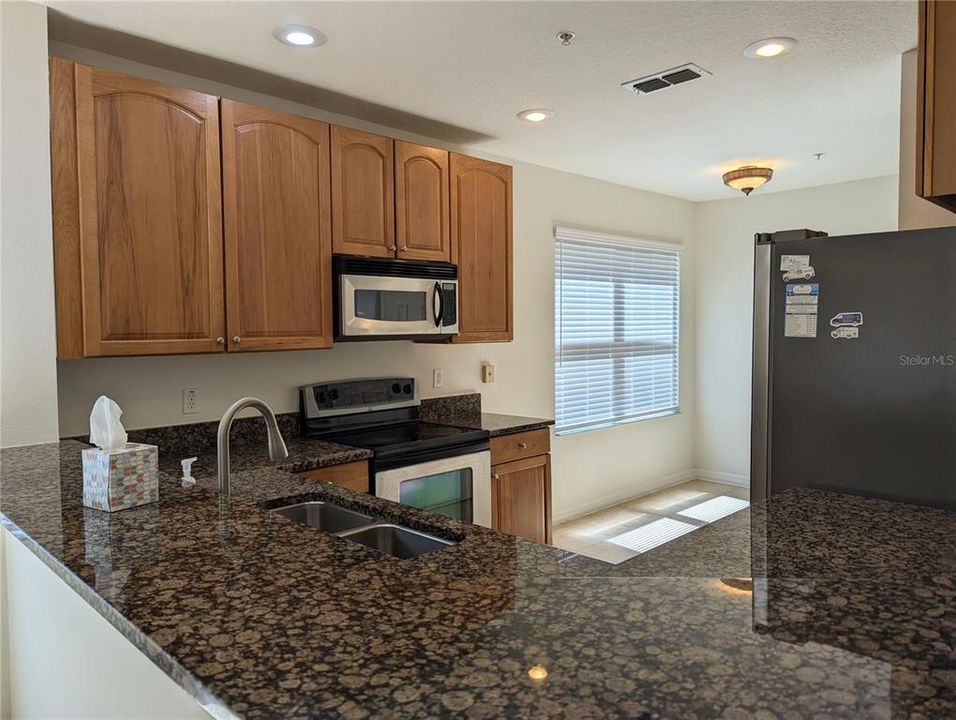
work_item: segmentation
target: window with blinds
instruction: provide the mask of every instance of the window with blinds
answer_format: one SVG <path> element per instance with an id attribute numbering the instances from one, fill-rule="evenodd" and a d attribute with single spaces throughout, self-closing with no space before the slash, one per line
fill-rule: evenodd
<path id="1" fill-rule="evenodd" d="M 559 227 L 555 229 L 556 245 L 555 282 L 555 384 L 556 430 L 560 435 L 676 413 L 679 409 L 679 351 L 680 245 Z"/>

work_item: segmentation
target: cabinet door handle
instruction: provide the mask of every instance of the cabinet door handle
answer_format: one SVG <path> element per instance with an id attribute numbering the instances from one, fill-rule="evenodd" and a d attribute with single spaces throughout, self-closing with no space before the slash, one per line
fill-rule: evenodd
<path id="1" fill-rule="evenodd" d="M 529 448 L 528 443 L 524 442 L 519 442 L 517 447 L 521 450 L 525 450 Z"/>
<path id="2" fill-rule="evenodd" d="M 396 245 L 390 245 L 389 248 L 392 252 L 396 251 L 397 247 Z"/>
<path id="3" fill-rule="evenodd" d="M 232 340 L 235 344 L 239 344 L 241 339 L 240 340 L 240 336 L 237 335 L 232 338 Z"/>
<path id="4" fill-rule="evenodd" d="M 492 476 L 494 480 L 499 480 L 500 478 L 499 472 L 498 474 L 497 472 L 492 474 L 494 475 Z"/>
<path id="5" fill-rule="evenodd" d="M 407 252 L 408 251 L 408 247 L 407 246 L 403 246 L 402 249 L 403 252 Z"/>
<path id="6" fill-rule="evenodd" d="M 225 340 L 224 337 L 219 337 L 216 339 L 216 343 L 219 345 L 223 345 L 225 344 Z"/>

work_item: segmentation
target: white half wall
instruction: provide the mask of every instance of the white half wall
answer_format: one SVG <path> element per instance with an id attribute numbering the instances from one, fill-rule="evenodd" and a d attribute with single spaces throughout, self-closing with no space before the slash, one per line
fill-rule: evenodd
<path id="1" fill-rule="evenodd" d="M 696 230 L 698 265 L 696 308 L 697 396 L 695 435 L 695 458 L 700 477 L 737 483 L 749 476 L 750 442 L 753 258 L 755 233 L 800 228 L 818 229 L 833 235 L 897 230 L 898 177 L 892 176 L 825 186 L 746 197 L 697 204 Z"/>
<path id="2" fill-rule="evenodd" d="M 6 598 L 8 603 L 10 656 L 16 661 L 10 665 L 6 701 L 9 718 L 92 720 L 209 720 L 211 716 L 181 687 L 166 675 L 25 546 L 5 529 L 0 528 L 0 546 L 7 570 Z"/>
<path id="3" fill-rule="evenodd" d="M 0 7 L 0 85 L 3 94 L 0 100 L 0 261 L 0 447 L 49 442 L 58 438 L 50 172 L 47 38 L 47 11 L 44 6 L 27 2 L 1 2 Z"/>

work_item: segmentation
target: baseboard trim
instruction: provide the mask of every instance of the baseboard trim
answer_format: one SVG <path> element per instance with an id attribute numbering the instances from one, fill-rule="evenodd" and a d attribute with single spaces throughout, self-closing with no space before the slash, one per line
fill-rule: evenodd
<path id="1" fill-rule="evenodd" d="M 554 514 L 552 521 L 555 525 L 582 517 L 606 508 L 635 499 L 639 498 L 651 493 L 697 478 L 697 471 L 692 468 L 661 477 L 654 481 L 644 484 L 640 491 L 636 492 L 630 488 L 624 491 L 605 496 L 582 507 L 577 507 L 568 512 Z"/>
<path id="2" fill-rule="evenodd" d="M 736 486 L 743 487 L 750 487 L 750 480 L 749 475 L 736 474 L 713 470 L 703 469 L 696 469 L 694 472 L 697 479 Z"/>

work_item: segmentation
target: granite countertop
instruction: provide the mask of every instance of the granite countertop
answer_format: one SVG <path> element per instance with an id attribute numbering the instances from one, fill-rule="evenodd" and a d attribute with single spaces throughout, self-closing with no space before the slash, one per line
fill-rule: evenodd
<path id="1" fill-rule="evenodd" d="M 478 392 L 422 400 L 421 409 L 422 419 L 429 422 L 487 430 L 491 437 L 544 428 L 554 424 L 553 420 L 548 419 L 482 412 L 481 396 Z"/>
<path id="2" fill-rule="evenodd" d="M 233 473 L 238 473 L 271 468 L 290 473 L 299 473 L 335 465 L 369 459 L 373 454 L 371 450 L 313 439 L 287 436 L 284 440 L 289 453 L 288 457 L 278 462 L 270 461 L 266 442 L 256 443 L 245 441 L 232 443 L 230 447 L 230 464 Z M 217 454 L 215 450 L 204 450 L 195 455 L 196 459 L 192 466 L 192 475 L 198 479 L 217 477 Z M 160 452 L 160 469 L 174 477 L 181 477 L 181 460 L 187 456 L 181 451 L 177 453 Z"/>
<path id="3" fill-rule="evenodd" d="M 234 473 L 232 501 L 220 504 L 208 477 L 189 490 L 161 472 L 160 503 L 109 514 L 81 507 L 80 443 L 68 442 L 3 450 L 0 456 L 0 521 L 176 682 L 221 714 L 243 717 L 498 717 L 837 718 L 953 717 L 956 712 L 956 512 L 796 488 L 616 566 L 475 526 L 466 525 L 266 467 Z M 458 541 L 451 547 L 410 560 L 399 560 L 267 512 L 265 508 L 300 498 L 323 498 Z M 527 671 L 533 664 L 547 667 L 547 679 L 531 680 Z"/>
<path id="4" fill-rule="evenodd" d="M 546 428 L 554 424 L 554 420 L 492 413 L 481 412 L 480 428 L 489 431 L 491 437 L 532 430 Z"/>

